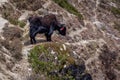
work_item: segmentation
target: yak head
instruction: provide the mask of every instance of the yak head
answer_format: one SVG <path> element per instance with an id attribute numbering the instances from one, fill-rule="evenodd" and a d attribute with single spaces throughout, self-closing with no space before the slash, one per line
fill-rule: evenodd
<path id="1" fill-rule="evenodd" d="M 58 27 L 59 27 L 58 30 L 61 35 L 65 36 L 66 34 L 66 29 L 65 24 L 59 24 Z"/>

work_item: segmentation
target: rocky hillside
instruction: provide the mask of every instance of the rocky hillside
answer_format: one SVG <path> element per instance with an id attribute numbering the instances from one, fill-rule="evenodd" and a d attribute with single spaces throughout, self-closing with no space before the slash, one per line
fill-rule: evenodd
<path id="1" fill-rule="evenodd" d="M 120 78 L 120 22 L 120 0 L 33 0 L 0 0 L 0 80 L 119 80 Z M 57 34 L 55 31 L 52 37 L 53 42 L 46 42 L 44 34 L 38 34 L 36 38 L 37 40 L 37 44 L 31 45 L 29 41 L 29 35 L 28 37 L 29 29 L 29 24 L 27 20 L 31 15 L 43 16 L 51 13 L 56 15 L 57 18 L 60 22 L 65 24 L 67 29 L 67 34 L 65 37 Z"/>

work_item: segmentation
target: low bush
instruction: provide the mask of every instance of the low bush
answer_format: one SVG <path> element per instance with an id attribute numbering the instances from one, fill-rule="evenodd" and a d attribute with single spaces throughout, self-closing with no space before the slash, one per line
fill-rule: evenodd
<path id="1" fill-rule="evenodd" d="M 84 73 L 85 69 L 85 65 L 83 64 L 77 64 L 75 63 L 75 59 L 70 55 L 70 51 L 71 52 L 69 48 L 67 48 L 65 49 L 62 44 L 58 43 L 46 43 L 48 44 L 43 44 L 36 46 L 30 51 L 29 60 L 30 63 L 32 67 L 34 72 L 35 72 L 36 75 L 41 74 L 45 76 L 43 77 L 47 78 L 44 80 L 84 80 L 84 78 L 86 78 L 90 80 L 92 80 L 91 76 L 89 75 L 91 74 L 88 74 Z M 40 78 L 40 77 L 39 75 L 37 79 L 36 76 L 34 79 L 39 80 Z M 31 77 L 33 78 L 33 76 Z"/>
<path id="2" fill-rule="evenodd" d="M 19 21 L 18 25 L 22 28 L 24 28 L 24 27 L 26 24 L 27 23 L 23 21 Z"/>

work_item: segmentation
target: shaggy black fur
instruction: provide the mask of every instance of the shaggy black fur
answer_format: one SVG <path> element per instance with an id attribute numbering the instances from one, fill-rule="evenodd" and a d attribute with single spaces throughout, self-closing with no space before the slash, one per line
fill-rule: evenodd
<path id="1" fill-rule="evenodd" d="M 64 24 L 60 24 L 57 20 L 55 15 L 51 14 L 47 15 L 43 16 L 45 17 L 32 16 L 34 17 L 29 17 L 28 22 L 29 20 L 30 26 L 30 32 L 29 30 L 30 34 L 30 38 L 31 44 L 36 43 L 36 42 L 35 38 L 36 34 L 41 33 L 39 34 L 44 33 L 45 34 L 47 41 L 51 41 L 51 37 L 54 31 L 57 30 L 58 30 L 61 35 L 65 36 L 66 34 L 66 26 L 65 28 Z"/>

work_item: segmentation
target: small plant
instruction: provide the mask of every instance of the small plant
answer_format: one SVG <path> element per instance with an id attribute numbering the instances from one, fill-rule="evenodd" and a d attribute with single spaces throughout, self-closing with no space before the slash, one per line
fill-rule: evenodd
<path id="1" fill-rule="evenodd" d="M 25 22 L 21 21 L 20 20 L 18 24 L 21 28 L 25 28 L 23 27 L 27 24 Z"/>
<path id="2" fill-rule="evenodd" d="M 81 12 L 77 12 L 79 11 L 66 0 L 52 0 L 63 8 L 67 10 L 69 12 L 79 17 L 79 19 L 83 19 L 83 16 L 79 13 Z"/>
<path id="3" fill-rule="evenodd" d="M 114 28 L 118 30 L 120 33 L 120 24 L 116 22 L 114 22 Z"/>
<path id="4" fill-rule="evenodd" d="M 111 11 L 115 16 L 119 16 L 118 15 L 120 16 L 120 9 L 116 8 L 117 7 L 113 7 L 112 6 Z"/>
<path id="5" fill-rule="evenodd" d="M 25 28 L 23 27 L 27 24 L 26 23 L 22 21 L 18 21 L 17 19 L 12 18 L 8 18 L 8 19 L 11 24 L 20 26 L 21 28 Z"/>
<path id="6" fill-rule="evenodd" d="M 9 18 L 9 21 L 11 24 L 18 25 L 19 21 L 12 18 Z"/>

